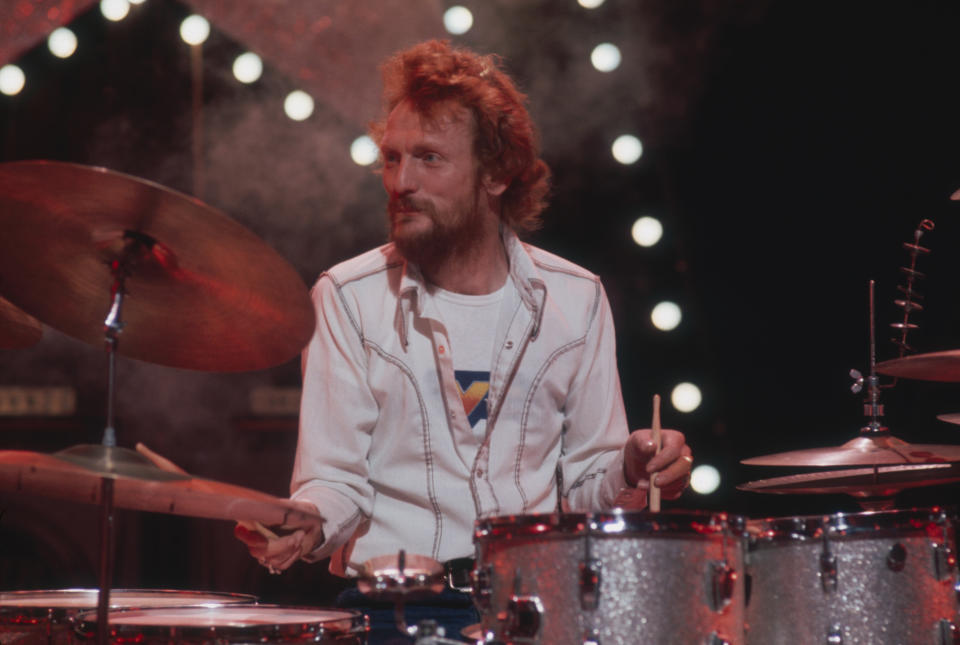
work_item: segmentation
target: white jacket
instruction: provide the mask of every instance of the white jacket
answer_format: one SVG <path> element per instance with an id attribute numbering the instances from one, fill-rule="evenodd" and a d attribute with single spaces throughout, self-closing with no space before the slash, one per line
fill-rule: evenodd
<path id="1" fill-rule="evenodd" d="M 376 556 L 396 553 L 400 548 L 441 561 L 472 555 L 473 523 L 481 517 L 542 512 L 604 510 L 624 501 L 616 497 L 624 487 L 622 447 L 628 434 L 615 357 L 614 332 L 609 305 L 598 277 L 561 258 L 521 242 L 509 230 L 503 235 L 513 281 L 521 295 L 491 369 L 486 435 L 473 463 L 465 463 L 457 449 L 457 438 L 472 433 L 457 392 L 445 329 L 416 265 L 406 263 L 390 243 L 338 265 L 320 276 L 311 294 L 318 314 L 316 330 L 303 356 L 303 385 L 299 441 L 291 484 L 292 498 L 313 503 L 324 517 L 326 541 L 308 559 L 315 560 L 333 554 L 331 572 L 354 576 L 364 561 Z"/>

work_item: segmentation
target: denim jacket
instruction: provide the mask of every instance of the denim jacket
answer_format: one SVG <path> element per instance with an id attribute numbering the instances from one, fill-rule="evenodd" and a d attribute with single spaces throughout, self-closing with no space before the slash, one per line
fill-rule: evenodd
<path id="1" fill-rule="evenodd" d="M 331 572 L 354 576 L 366 559 L 403 550 L 442 561 L 471 555 L 474 522 L 480 517 L 547 512 L 606 510 L 625 503 L 622 447 L 628 434 L 615 356 L 614 331 L 608 301 L 598 277 L 561 258 L 520 242 L 512 232 L 505 230 L 503 239 L 519 300 L 504 323 L 506 332 L 491 369 L 486 433 L 471 464 L 462 459 L 457 445 L 472 433 L 457 390 L 445 327 L 420 271 L 388 244 L 340 264 L 321 275 L 311 293 L 317 312 L 317 328 L 303 356 L 303 388 L 298 446 L 291 484 L 292 498 L 314 503 L 325 519 L 325 542 L 306 559 L 315 560 L 331 555 Z"/>

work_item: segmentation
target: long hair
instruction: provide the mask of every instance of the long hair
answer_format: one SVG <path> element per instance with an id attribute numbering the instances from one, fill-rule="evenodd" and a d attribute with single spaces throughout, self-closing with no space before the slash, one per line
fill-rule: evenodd
<path id="1" fill-rule="evenodd" d="M 518 232 L 529 232 L 541 227 L 541 211 L 546 207 L 550 176 L 549 166 L 539 157 L 539 143 L 535 127 L 526 107 L 526 98 L 502 69 L 499 58 L 493 55 L 482 56 L 466 49 L 453 49 L 447 41 L 430 40 L 402 51 L 387 59 L 382 66 L 384 114 L 381 120 L 371 125 L 371 133 L 376 142 L 381 140 L 387 116 L 401 102 L 409 99 L 420 114 L 430 116 L 435 106 L 452 99 L 472 112 L 475 122 L 474 152 L 479 161 L 481 172 L 488 173 L 492 179 L 508 185 L 501 197 L 501 219 Z"/>

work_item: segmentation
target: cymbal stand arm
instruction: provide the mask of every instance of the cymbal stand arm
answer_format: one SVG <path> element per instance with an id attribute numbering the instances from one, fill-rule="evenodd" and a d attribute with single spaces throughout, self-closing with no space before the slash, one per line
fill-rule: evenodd
<path id="1" fill-rule="evenodd" d="M 880 435 L 889 433 L 889 429 L 881 425 L 879 418 L 884 415 L 883 406 L 880 402 L 880 393 L 879 378 L 876 371 L 876 340 L 875 317 L 875 281 L 870 279 L 869 284 L 869 372 L 866 382 L 867 395 L 864 407 L 864 413 L 870 420 L 861 430 L 861 435 Z"/>

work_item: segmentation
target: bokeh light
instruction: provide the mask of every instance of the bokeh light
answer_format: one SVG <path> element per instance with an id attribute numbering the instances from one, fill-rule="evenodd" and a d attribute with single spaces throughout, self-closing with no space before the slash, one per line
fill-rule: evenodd
<path id="1" fill-rule="evenodd" d="M 639 160 L 642 155 L 643 150 L 641 141 L 635 136 L 626 134 L 618 137 L 614 142 L 612 146 L 612 153 L 614 158 L 620 163 L 626 165 L 632 164 Z"/>
<path id="2" fill-rule="evenodd" d="M 288 94 L 284 102 L 284 111 L 289 118 L 295 121 L 301 121 L 305 120 L 311 116 L 314 110 L 314 101 L 310 95 L 303 91 L 299 90 L 294 90 Z"/>
<path id="3" fill-rule="evenodd" d="M 662 237 L 663 233 L 663 226 L 659 220 L 650 216 L 642 216 L 635 221 L 631 228 L 631 236 L 635 243 L 642 247 L 651 247 L 658 243 Z"/>
<path id="4" fill-rule="evenodd" d="M 695 466 L 691 473 L 690 486 L 695 492 L 705 495 L 715 492 L 719 487 L 721 480 L 719 471 L 713 466 L 706 464 Z"/>
<path id="5" fill-rule="evenodd" d="M 242 83 L 252 83 L 256 81 L 261 77 L 263 70 L 263 66 L 261 58 L 256 54 L 251 52 L 247 52 L 238 56 L 234 61 L 232 71 L 235 78 Z"/>
<path id="6" fill-rule="evenodd" d="M 669 301 L 664 301 L 657 304 L 651 311 L 651 321 L 657 329 L 664 331 L 670 331 L 676 328 L 680 323 L 682 319 L 682 313 L 680 308 L 676 303 Z"/>
<path id="7" fill-rule="evenodd" d="M 181 37 L 187 44 L 194 45 L 199 45 L 206 41 L 210 33 L 210 23 L 203 17 L 197 14 L 193 14 L 184 19 L 181 23 L 180 28 L 180 33 Z"/>
<path id="8" fill-rule="evenodd" d="M 591 53 L 591 62 L 595 69 L 602 72 L 610 72 L 618 68 L 622 60 L 621 52 L 616 46 L 610 43 L 603 43 L 596 46 Z"/>
<path id="9" fill-rule="evenodd" d="M 368 135 L 362 135 L 353 141 L 350 148 L 350 154 L 352 159 L 357 165 L 364 166 L 368 166 L 376 162 L 379 156 L 379 149 L 373 140 Z"/>
<path id="10" fill-rule="evenodd" d="M 473 22 L 473 16 L 468 8 L 461 6 L 452 6 L 444 12 L 443 19 L 444 27 L 450 34 L 457 35 L 461 35 L 467 32 L 472 28 Z"/>
<path id="11" fill-rule="evenodd" d="M 683 412 L 691 412 L 697 409 L 700 405 L 702 401 L 702 395 L 701 391 L 694 383 L 684 382 L 675 386 L 671 393 L 671 402 L 676 410 Z"/>
<path id="12" fill-rule="evenodd" d="M 102 15 L 107 19 L 114 22 L 122 20 L 127 16 L 130 10 L 130 3 L 126 0 L 101 0 L 99 7 Z"/>
<path id="13" fill-rule="evenodd" d="M 25 75 L 22 69 L 16 65 L 12 64 L 7 64 L 0 68 L 0 92 L 6 95 L 13 96 L 19 93 L 25 85 Z"/>
<path id="14" fill-rule="evenodd" d="M 52 54 L 59 58 L 67 58 L 73 54 L 76 50 L 78 42 L 75 34 L 69 29 L 65 27 L 61 27 L 54 30 L 49 36 L 47 41 L 48 47 Z"/>

